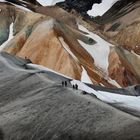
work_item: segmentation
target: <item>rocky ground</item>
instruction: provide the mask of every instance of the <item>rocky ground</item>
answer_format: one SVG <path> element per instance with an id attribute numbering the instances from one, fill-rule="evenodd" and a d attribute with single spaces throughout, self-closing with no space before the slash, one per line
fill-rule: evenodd
<path id="1" fill-rule="evenodd" d="M 100 140 L 104 139 L 109 140 L 115 139 L 113 140 L 129 140 L 131 139 L 136 140 L 140 139 L 140 135 L 139 131 L 140 127 L 140 119 L 112 107 L 100 101 L 95 98 L 88 95 L 83 95 L 81 90 L 74 90 L 70 87 L 62 87 L 60 82 L 56 81 L 52 78 L 48 76 L 43 74 L 44 79 L 41 78 L 42 73 L 40 73 L 34 70 L 28 70 L 24 68 L 26 61 L 22 59 L 16 58 L 7 54 L 2 53 L 0 57 L 0 111 L 0 140 L 22 140 L 24 139 L 29 140 L 33 139 L 34 140 L 42 139 L 53 140 L 91 140 L 96 139 Z"/>

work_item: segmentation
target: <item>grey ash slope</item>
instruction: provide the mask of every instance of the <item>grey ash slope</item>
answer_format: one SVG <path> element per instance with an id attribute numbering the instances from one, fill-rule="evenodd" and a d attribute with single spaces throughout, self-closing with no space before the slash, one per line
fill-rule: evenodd
<path id="1" fill-rule="evenodd" d="M 131 139 L 136 140 L 140 139 L 140 119 L 128 114 L 122 112 L 98 100 L 87 95 L 82 95 L 80 91 L 75 91 L 70 88 L 66 88 L 62 87 L 58 81 L 55 81 L 50 78 L 44 77 L 45 80 L 42 79 L 43 75 L 34 70 L 25 70 L 22 65 L 27 62 L 26 61 L 9 55 L 5 53 L 1 53 L 0 58 L 0 124 L 0 140 L 66 140 L 91 140 L 96 139 L 101 140 L 105 139 L 106 140 L 129 140 Z"/>

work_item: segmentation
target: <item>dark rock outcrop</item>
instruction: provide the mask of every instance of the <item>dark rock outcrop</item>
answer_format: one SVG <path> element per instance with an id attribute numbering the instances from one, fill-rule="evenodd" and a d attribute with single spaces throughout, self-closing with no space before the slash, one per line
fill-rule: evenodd
<path id="1" fill-rule="evenodd" d="M 89 1 L 85 0 L 65 0 L 65 2 L 63 2 L 57 3 L 57 5 L 65 9 L 72 10 L 70 9 L 74 9 L 79 12 L 86 12 L 91 9 L 92 9 L 93 4 L 96 3 L 100 3 L 103 1 L 101 0 L 87 0 Z"/>
<path id="2" fill-rule="evenodd" d="M 35 5 L 41 6 L 41 4 L 36 0 L 19 0 L 21 1 L 15 0 L 6 0 L 6 1 L 19 4 L 25 4 L 26 5 L 28 3 Z"/>

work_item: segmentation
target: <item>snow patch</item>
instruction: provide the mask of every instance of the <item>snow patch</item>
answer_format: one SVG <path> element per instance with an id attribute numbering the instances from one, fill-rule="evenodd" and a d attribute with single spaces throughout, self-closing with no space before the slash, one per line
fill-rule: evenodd
<path id="1" fill-rule="evenodd" d="M 109 64 L 108 59 L 110 51 L 110 46 L 114 46 L 113 45 L 109 43 L 97 35 L 89 31 L 84 27 L 83 26 L 78 24 L 78 28 L 83 31 L 89 34 L 85 36 L 87 36 L 91 38 L 97 42 L 97 43 L 93 45 L 89 45 L 80 40 L 77 41 L 80 43 L 82 47 L 86 49 L 88 53 L 92 56 L 95 61 L 95 64 L 96 66 L 102 68 L 108 75 L 108 66 Z"/>
<path id="2" fill-rule="evenodd" d="M 2 51 L 8 43 L 14 36 L 13 35 L 13 23 L 10 24 L 9 32 L 9 36 L 8 40 L 3 43 L 0 47 L 0 51 Z"/>
<path id="3" fill-rule="evenodd" d="M 139 59 L 140 59 L 140 55 L 136 54 L 132 49 L 131 52 L 131 53 L 137 57 Z"/>
<path id="4" fill-rule="evenodd" d="M 121 88 L 121 87 L 115 80 L 109 79 L 108 82 L 113 85 L 114 85 L 119 88 Z"/>
<path id="5" fill-rule="evenodd" d="M 52 72 L 63 77 L 67 78 L 68 79 L 73 79 L 67 76 L 57 72 L 44 66 L 30 63 L 31 64 L 27 64 L 27 66 L 28 66 L 35 69 L 40 70 Z"/>
<path id="6" fill-rule="evenodd" d="M 92 9 L 87 12 L 88 14 L 95 17 L 95 16 L 99 16 L 100 15 L 101 16 L 112 7 L 113 4 L 119 0 L 102 0 L 102 3 L 98 4 L 94 4 L 92 7 Z"/>
<path id="7" fill-rule="evenodd" d="M 22 11 L 32 12 L 32 11 L 25 7 L 15 4 L 12 3 L 12 5 L 16 6 L 18 8 L 24 10 Z"/>
<path id="8" fill-rule="evenodd" d="M 44 0 L 37 0 L 40 4 L 44 6 L 51 5 L 53 0 L 48 0 L 50 1 Z"/>
<path id="9" fill-rule="evenodd" d="M 59 37 L 59 39 L 64 48 L 74 59 L 78 61 L 77 57 L 76 57 L 70 49 L 68 45 L 67 43 L 66 45 L 66 43 L 62 37 Z"/>
<path id="10" fill-rule="evenodd" d="M 81 82 L 92 84 L 92 82 L 89 76 L 88 75 L 88 74 L 84 67 L 82 67 L 83 69 L 81 77 Z"/>
<path id="11" fill-rule="evenodd" d="M 136 110 L 140 111 L 140 97 L 132 96 L 123 95 L 110 93 L 101 91 L 98 91 L 99 93 L 106 96 L 106 98 L 105 102 L 109 102 L 108 99 L 111 100 L 112 100 L 113 103 L 116 103 L 122 105 L 120 106 L 128 107 L 132 109 L 136 109 Z"/>
<path id="12" fill-rule="evenodd" d="M 65 0 L 37 0 L 41 5 L 45 6 L 49 6 L 54 5 L 58 2 L 61 2 Z"/>

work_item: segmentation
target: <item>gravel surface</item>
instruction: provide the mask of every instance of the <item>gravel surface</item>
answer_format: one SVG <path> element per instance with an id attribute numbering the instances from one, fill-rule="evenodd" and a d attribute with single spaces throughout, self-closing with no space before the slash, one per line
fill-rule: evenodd
<path id="1" fill-rule="evenodd" d="M 24 69 L 24 65 L 26 61 L 18 58 L 18 59 L 4 53 L 1 53 L 0 56 L 0 140 L 104 140 L 140 140 L 140 118 L 134 116 L 123 112 L 111 106 L 104 103 L 89 95 L 85 95 L 79 90 L 74 90 L 70 87 L 62 87 L 60 83 L 52 78 L 47 74 L 39 73 L 34 70 L 28 70 Z"/>

